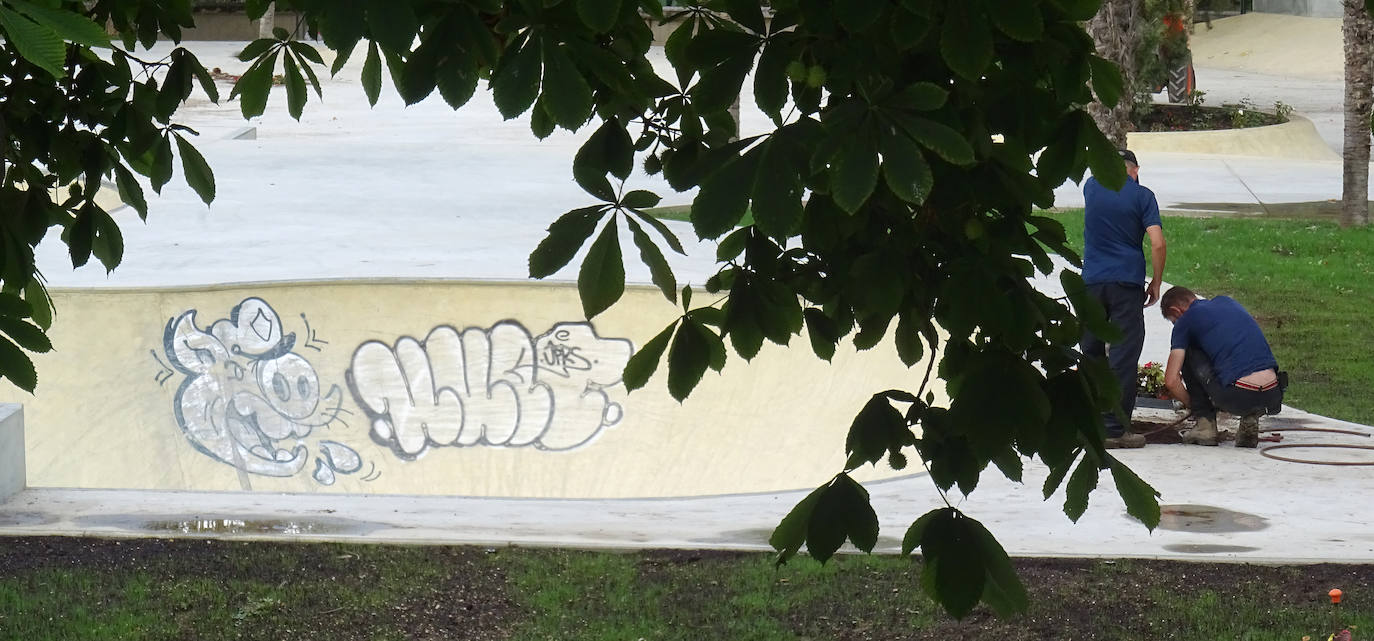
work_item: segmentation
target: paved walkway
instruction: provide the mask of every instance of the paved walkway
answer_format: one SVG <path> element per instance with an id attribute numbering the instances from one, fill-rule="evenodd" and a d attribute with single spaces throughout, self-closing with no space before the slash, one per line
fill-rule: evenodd
<path id="1" fill-rule="evenodd" d="M 1141 153 L 1141 182 L 1155 192 L 1162 208 L 1183 211 L 1198 211 L 1199 204 L 1216 203 L 1234 204 L 1251 213 L 1262 213 L 1267 204 L 1340 200 L 1342 191 L 1342 164 L 1339 158 L 1343 142 L 1343 82 L 1338 75 L 1299 78 L 1261 73 L 1240 69 L 1200 67 L 1196 69 L 1200 89 L 1206 92 L 1205 105 L 1218 105 L 1248 100 L 1267 110 L 1277 101 L 1287 104 L 1312 122 L 1321 137 L 1336 155 L 1335 159 L 1322 161 L 1298 160 L 1282 157 L 1280 149 L 1271 157 L 1201 154 Z M 1081 188 L 1070 182 L 1056 190 L 1056 207 L 1082 207 Z"/>
<path id="2" fill-rule="evenodd" d="M 289 121 L 281 92 L 274 92 L 267 116 L 254 121 L 256 140 L 233 138 L 244 126 L 234 105 L 195 104 L 182 115 L 205 135 L 199 143 L 217 173 L 220 198 L 208 210 L 178 177 L 153 201 L 146 226 L 127 211 L 118 215 L 126 234 L 126 263 L 109 276 L 97 264 L 71 271 L 61 244 L 47 242 L 39 253 L 40 266 L 55 288 L 111 288 L 345 278 L 521 279 L 527 255 L 557 213 L 589 202 L 571 180 L 570 165 L 579 137 L 561 132 L 538 143 L 520 121 L 502 123 L 486 93 L 456 115 L 436 98 L 406 109 L 392 96 L 368 110 L 356 81 L 358 61 L 325 88 L 325 104 L 310 104 L 301 123 Z M 767 533 L 805 492 L 804 488 L 765 494 L 659 500 L 517 500 L 378 496 L 284 495 L 29 489 L 0 504 L 0 534 L 92 534 L 104 536 L 207 536 L 583 546 L 766 548 Z M 1374 561 L 1374 540 L 1363 512 L 1374 481 L 1367 468 L 1324 467 L 1281 462 L 1230 447 L 1153 446 L 1120 455 L 1163 493 L 1167 526 L 1151 534 L 1127 516 L 1109 481 L 1104 478 L 1083 521 L 1073 526 L 1060 512 L 1061 497 L 1041 501 L 1042 467 L 1028 464 L 1024 484 L 1009 483 L 990 471 L 973 498 L 958 501 L 961 507 L 986 522 L 1013 555 L 1124 556 L 1289 561 Z M 1199 202 L 1268 203 L 1339 198 L 1339 163 L 1159 154 L 1142 158 L 1142 177 L 1167 207 Z M 893 550 L 910 521 L 939 502 L 928 479 L 917 476 L 871 484 L 882 519 L 881 549 Z M 1269 425 L 1355 428 L 1365 437 L 1295 431 L 1285 443 L 1368 442 L 1373 430 L 1288 410 Z M 673 258 L 681 279 L 700 283 L 713 269 L 713 246 L 690 242 L 688 256 Z M 196 44 L 206 64 L 233 72 L 246 66 L 233 60 L 234 44 Z M 1148 354 L 1161 350 L 1168 331 L 1156 314 L 1150 314 Z M 1081 205 L 1076 185 L 1058 190 L 1059 206 Z M 648 282 L 647 270 L 630 263 L 630 280 Z M 640 176 L 632 184 L 669 191 L 656 180 Z M 1198 73 L 1211 96 L 1210 79 L 1224 77 L 1204 69 Z M 690 202 L 690 195 L 666 195 L 665 204 Z M 576 272 L 567 268 L 555 278 L 570 281 Z M 834 470 L 817 470 L 817 484 Z M 1254 80 L 1237 74 L 1236 87 Z M 691 228 L 674 225 L 687 240 Z"/>
<path id="3" fill-rule="evenodd" d="M 1284 161 L 1261 157 L 1158 153 L 1140 154 L 1140 181 L 1155 193 L 1163 210 L 1192 211 L 1209 209 L 1204 204 L 1233 204 L 1250 213 L 1263 213 L 1265 206 L 1271 204 L 1339 200 L 1341 195 L 1341 163 L 1337 161 Z M 1081 187 L 1070 182 L 1055 190 L 1057 207 L 1083 207 Z"/>
<path id="4" fill-rule="evenodd" d="M 110 537 L 209 537 L 268 540 L 324 540 L 438 544 L 517 545 L 557 545 L 592 548 L 697 548 L 766 550 L 769 532 L 809 490 L 675 499 L 563 500 L 357 495 L 114 491 L 42 488 L 25 490 L 0 506 L 0 535 L 88 535 Z M 1301 465 L 1263 458 L 1252 450 L 1156 445 L 1118 455 L 1163 493 L 1164 517 L 1160 528 L 1151 533 L 1127 514 L 1108 477 L 1102 478 L 1085 516 L 1075 525 L 1061 513 L 1062 493 L 1044 502 L 1039 492 L 1047 470 L 1028 463 L 1023 484 L 1011 483 L 990 469 L 971 499 L 952 494 L 959 507 L 985 523 L 1013 556 L 1081 556 L 1226 560 L 1253 562 L 1374 562 L 1374 533 L 1368 526 L 1365 497 L 1374 491 L 1374 477 L 1367 469 Z M 941 502 L 928 478 L 923 474 L 866 484 L 881 518 L 879 552 L 896 553 L 909 522 Z M 1368 428 L 1346 425 L 1290 410 L 1266 423 L 1266 427 L 1338 426 L 1371 433 Z M 1370 442 L 1367 438 L 1289 431 L 1284 443 Z M 1162 420 L 1171 413 L 1144 411 Z"/>

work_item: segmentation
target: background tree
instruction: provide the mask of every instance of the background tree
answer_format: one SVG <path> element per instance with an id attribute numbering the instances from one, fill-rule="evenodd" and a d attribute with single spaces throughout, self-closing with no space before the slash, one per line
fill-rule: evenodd
<path id="1" fill-rule="evenodd" d="M 1374 52 L 1374 22 L 1363 0 L 1343 0 L 1343 17 L 1342 26 L 1345 59 L 1343 168 L 1341 225 L 1367 225 L 1369 221 L 1368 197 L 1372 98 L 1371 90 L 1374 85 L 1374 68 L 1370 57 Z"/>
<path id="2" fill-rule="evenodd" d="M 584 311 L 591 318 L 617 302 L 625 289 L 621 236 L 629 236 L 666 299 L 682 303 L 682 315 L 639 349 L 624 371 L 627 386 L 638 389 L 666 359 L 668 391 L 684 399 L 709 369 L 722 370 L 729 353 L 752 360 L 766 340 L 786 345 L 803 335 L 818 358 L 829 359 L 842 339 L 867 350 L 889 336 L 908 367 L 931 357 L 905 390 L 879 390 L 853 420 L 846 442 L 847 465 L 788 514 L 770 539 L 784 563 L 803 548 L 823 562 L 845 542 L 870 551 L 877 542 L 877 516 L 851 470 L 884 462 L 900 470 L 915 455 L 941 492 L 972 492 L 989 465 L 1016 481 L 1031 457 L 1048 466 L 1047 498 L 1065 486 L 1065 513 L 1077 520 L 1104 470 L 1109 471 L 1131 514 L 1153 528 L 1160 516 L 1155 492 L 1104 449 L 1100 410 L 1116 406 L 1117 387 L 1103 363 L 1084 359 L 1076 347 L 1084 326 L 1105 338 L 1116 334 L 1073 270 L 1060 274 L 1067 301 L 1038 292 L 1027 277 L 1055 272 L 1054 254 L 1077 265 L 1060 223 L 1034 210 L 1052 206 L 1054 187 L 1091 169 L 1104 184 L 1120 186 L 1126 177 L 1115 148 L 1084 110 L 1095 94 L 1108 107 L 1119 104 L 1124 86 L 1117 66 L 1097 55 L 1081 23 L 1098 13 L 1098 0 L 856 0 L 844 3 L 772 0 L 768 16 L 758 0 L 719 0 L 678 13 L 664 50 L 673 74 L 660 78 L 647 58 L 653 36 L 645 18 L 664 19 L 659 0 L 278 0 L 276 9 L 298 13 L 308 33 L 337 54 L 328 70 L 337 73 L 352 55 L 365 55 L 360 86 L 375 104 L 386 76 L 407 104 L 435 93 L 457 110 L 485 83 L 505 118 L 527 117 L 534 136 L 545 138 L 556 128 L 593 130 L 573 159 L 572 173 L 590 202 L 559 217 L 529 259 L 532 277 L 550 276 L 590 242 L 577 279 Z M 193 187 L 213 197 L 212 177 L 169 119 L 196 79 L 214 91 L 195 59 L 179 48 L 167 62 L 149 63 L 162 82 L 125 80 L 117 63 L 70 100 L 104 104 L 103 118 L 75 132 L 99 138 L 100 159 L 46 183 L 12 183 L 17 190 L 109 175 L 133 183 L 121 157 L 159 186 L 166 182 L 174 137 Z M 924 586 L 956 617 L 968 613 L 980 599 L 1003 613 L 1025 607 L 1026 596 L 1002 548 L 984 527 L 947 500 L 913 522 L 903 540 L 903 552 L 922 551 Z M 62 65 L 106 65 L 71 37 L 39 53 L 31 24 L 52 31 L 71 18 L 111 24 L 130 42 L 162 32 L 175 39 L 189 0 L 103 0 L 88 6 L 75 0 L 6 32 L 5 49 L 21 64 L 54 63 L 40 90 L 62 92 Z M 325 62 L 316 47 L 279 31 L 246 47 L 240 58 L 251 63 L 232 91 L 246 117 L 261 114 L 279 71 L 291 114 L 299 118 Z M 694 196 L 690 220 L 698 237 L 718 240 L 719 271 L 704 284 L 708 302 L 694 306 L 694 287 L 680 287 L 663 254 L 683 247 L 670 229 L 643 211 L 661 198 L 631 184 L 635 165 Z M 76 258 L 101 241 L 113 267 L 113 222 L 83 222 L 88 186 L 34 225 L 32 244 L 53 224 L 63 227 Z M 742 138 L 727 110 L 752 78 L 754 101 L 773 123 L 768 132 Z M 62 132 L 69 104 L 54 102 L 35 130 Z M 952 402 L 938 405 L 930 385 L 937 375 Z M 261 18 L 269 2 L 248 1 L 250 18 Z M 12 275 L 27 285 L 32 262 Z M 118 136 L 136 122 L 134 142 Z M 0 104 L 0 121 L 19 104 Z M 34 307 L 16 298 L 15 311 Z"/>
<path id="3" fill-rule="evenodd" d="M 1124 85 L 1119 101 L 1096 100 L 1089 105 L 1089 111 L 1098 127 L 1117 148 L 1127 148 L 1127 134 L 1132 128 L 1132 118 L 1140 85 L 1139 79 L 1141 47 L 1144 33 L 1145 13 L 1144 0 L 1105 0 L 1086 25 L 1099 55 L 1116 64 L 1120 70 Z"/>

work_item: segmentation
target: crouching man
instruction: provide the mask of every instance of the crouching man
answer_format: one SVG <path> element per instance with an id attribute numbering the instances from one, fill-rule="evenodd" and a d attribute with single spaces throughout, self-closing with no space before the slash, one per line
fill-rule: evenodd
<path id="1" fill-rule="evenodd" d="M 1240 417 L 1235 446 L 1253 448 L 1258 444 L 1258 423 L 1260 415 L 1277 413 L 1281 408 L 1287 375 L 1278 371 L 1276 360 L 1259 326 L 1247 310 L 1232 298 L 1221 296 L 1211 299 L 1200 299 L 1185 287 L 1172 287 L 1161 298 L 1161 312 L 1173 325 L 1171 347 L 1165 373 L 1165 385 L 1172 397 L 1182 402 L 1197 420 L 1196 427 L 1184 433 L 1184 442 L 1213 446 L 1217 444 L 1216 413 L 1220 410 Z"/>

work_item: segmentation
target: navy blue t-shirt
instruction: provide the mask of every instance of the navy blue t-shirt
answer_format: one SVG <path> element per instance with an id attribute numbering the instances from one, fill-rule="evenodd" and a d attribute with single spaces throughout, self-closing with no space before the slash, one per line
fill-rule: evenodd
<path id="1" fill-rule="evenodd" d="M 1117 282 L 1139 284 L 1144 283 L 1145 263 L 1142 246 L 1146 228 L 1157 225 L 1162 226 L 1157 201 L 1152 191 L 1129 178 L 1119 192 L 1108 189 L 1091 177 L 1084 183 L 1085 213 L 1084 233 L 1083 280 L 1088 284 Z"/>
<path id="2" fill-rule="evenodd" d="M 1241 304 L 1228 296 L 1219 296 L 1213 299 L 1199 299 L 1194 301 L 1183 315 L 1177 319 L 1172 330 L 1171 349 L 1199 348 L 1213 361 L 1213 366 L 1222 385 L 1232 385 L 1236 380 L 1254 372 L 1277 367 L 1276 360 L 1257 322 Z"/>

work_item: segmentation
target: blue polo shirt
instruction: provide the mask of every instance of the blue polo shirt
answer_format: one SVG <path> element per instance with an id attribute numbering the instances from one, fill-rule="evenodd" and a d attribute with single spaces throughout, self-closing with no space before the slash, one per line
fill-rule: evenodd
<path id="1" fill-rule="evenodd" d="M 1112 191 L 1091 177 L 1085 182 L 1083 190 L 1085 202 L 1084 247 L 1082 276 L 1085 283 L 1122 283 L 1143 284 L 1146 266 L 1142 246 L 1146 228 L 1156 225 L 1162 226 L 1158 205 L 1154 193 L 1129 177 L 1120 191 Z"/>
<path id="2" fill-rule="evenodd" d="M 1194 301 L 1183 315 L 1177 319 L 1172 330 L 1171 349 L 1199 348 L 1212 360 L 1214 369 L 1221 384 L 1227 386 L 1234 384 L 1236 380 L 1254 372 L 1277 367 L 1276 360 L 1257 322 L 1241 304 L 1226 295 L 1210 299 L 1199 299 Z"/>

